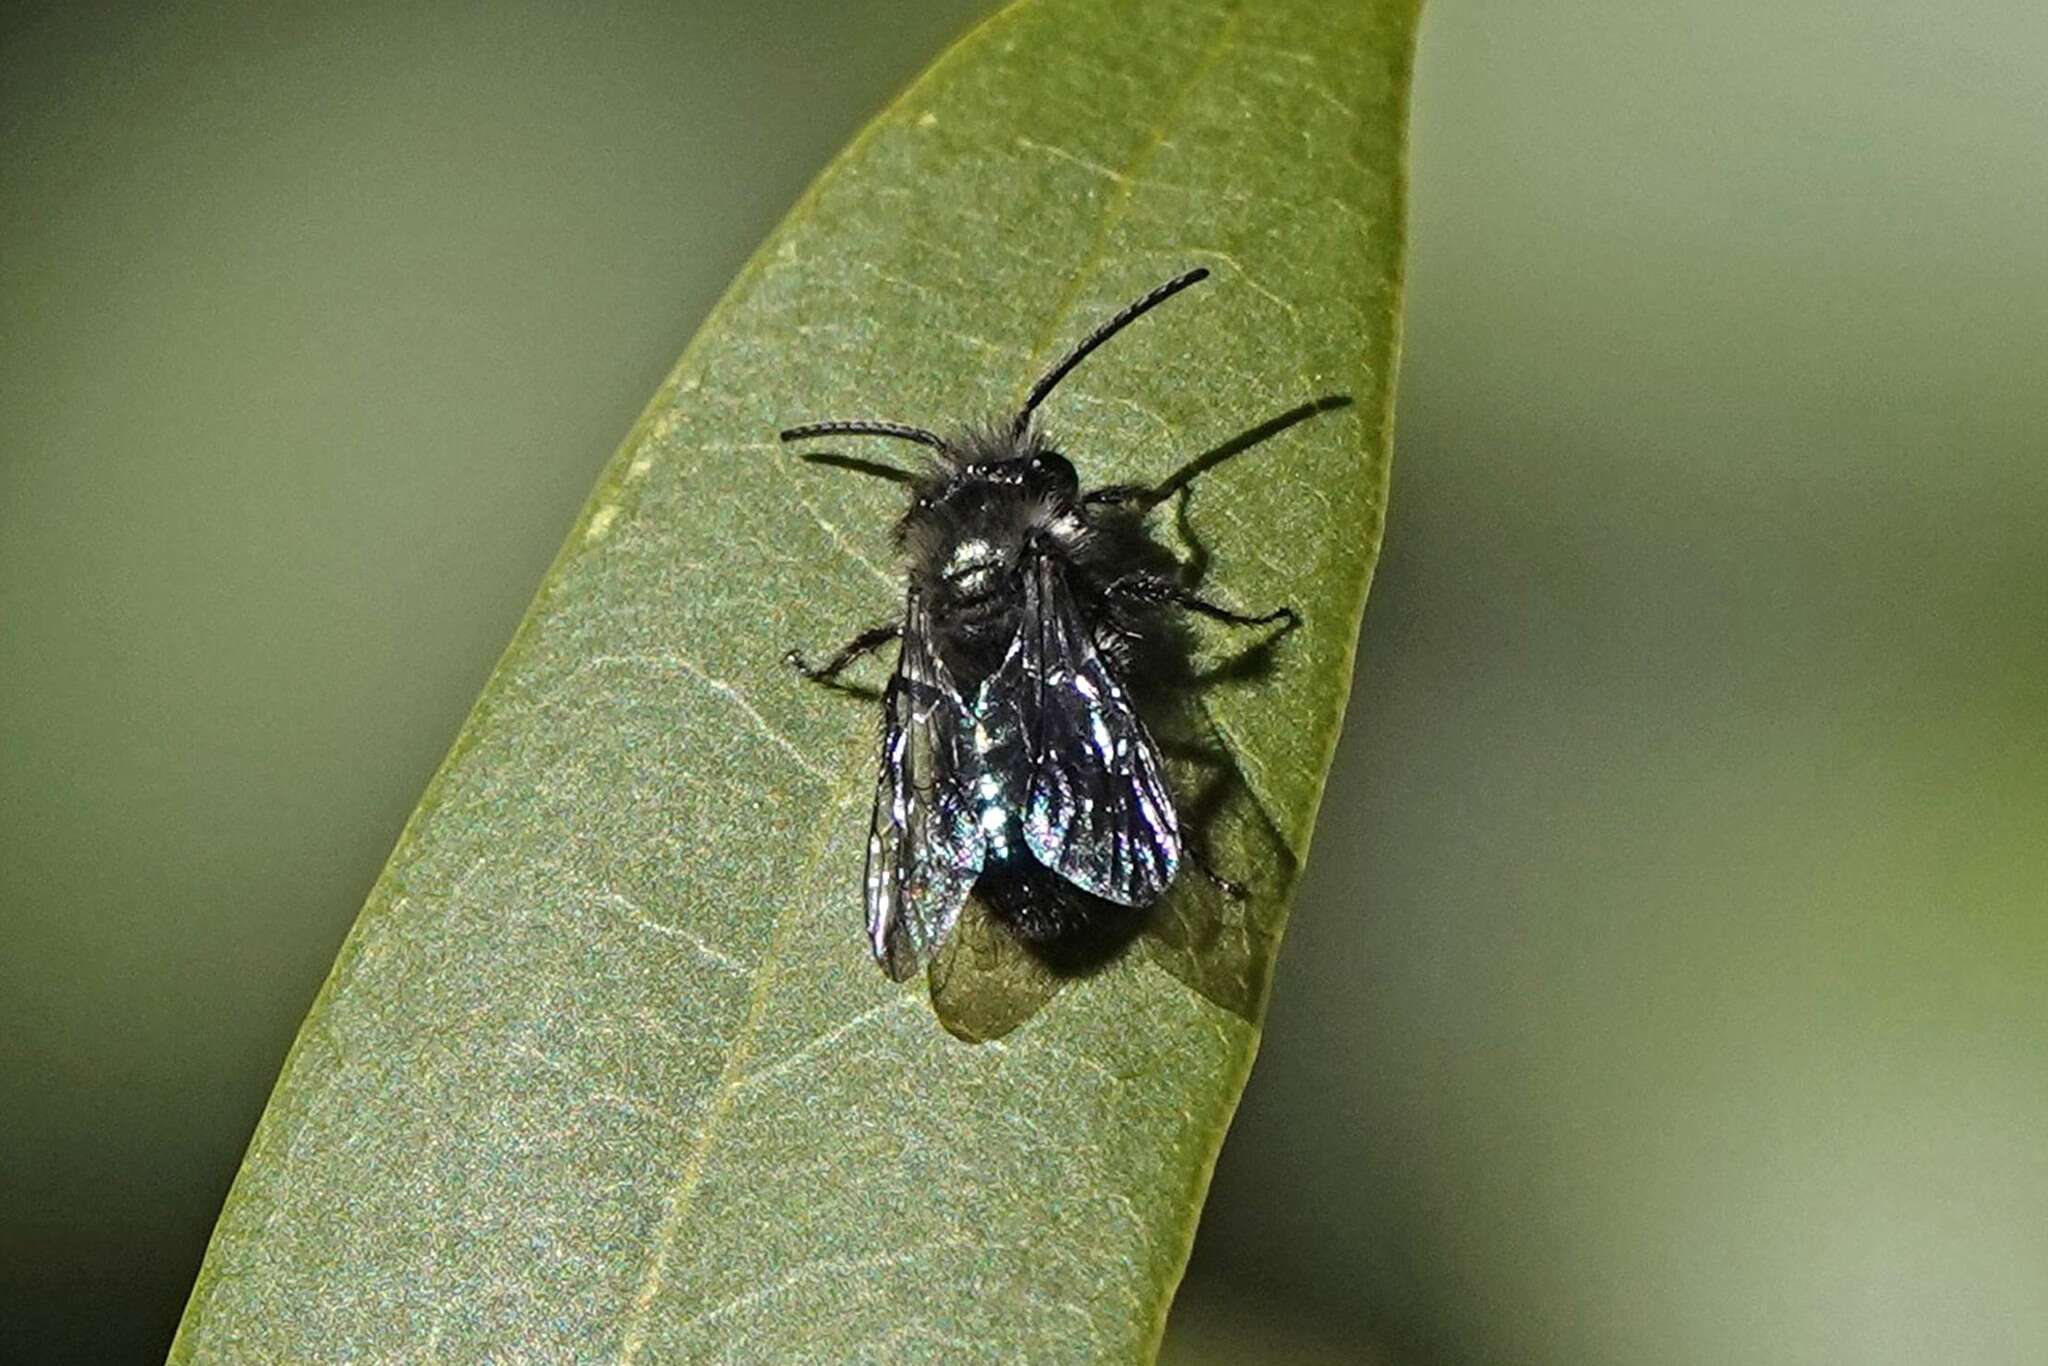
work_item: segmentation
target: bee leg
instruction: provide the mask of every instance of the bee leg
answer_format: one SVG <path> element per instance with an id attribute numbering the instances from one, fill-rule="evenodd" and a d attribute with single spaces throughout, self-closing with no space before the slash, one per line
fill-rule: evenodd
<path id="1" fill-rule="evenodd" d="M 1087 491 L 1080 500 L 1087 506 L 1122 506 L 1130 504 L 1149 504 L 1157 500 L 1156 490 L 1144 485 L 1129 483 L 1106 485 Z"/>
<path id="2" fill-rule="evenodd" d="M 1234 901 L 1242 901 L 1249 895 L 1245 885 L 1222 875 L 1209 865 L 1204 857 L 1191 847 L 1186 852 L 1189 863 L 1227 898 Z"/>
<path id="3" fill-rule="evenodd" d="M 1140 602 L 1177 606 L 1228 624 L 1245 627 L 1284 623 L 1290 628 L 1300 624 L 1300 616 L 1292 607 L 1284 606 L 1262 615 L 1242 614 L 1207 600 L 1165 577 L 1147 571 L 1122 576 L 1108 584 L 1106 590 L 1109 594 Z"/>
<path id="4" fill-rule="evenodd" d="M 871 653 L 901 636 L 903 626 L 895 621 L 877 625 L 860 633 L 821 665 L 815 666 L 808 664 L 799 649 L 790 649 L 782 659 L 812 682 L 831 685 L 839 673 L 854 661 Z"/>

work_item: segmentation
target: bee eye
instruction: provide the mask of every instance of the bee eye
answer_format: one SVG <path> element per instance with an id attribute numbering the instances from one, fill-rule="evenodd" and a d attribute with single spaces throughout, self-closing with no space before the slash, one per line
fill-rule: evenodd
<path id="1" fill-rule="evenodd" d="M 1044 450 L 1039 452 L 1032 458 L 1031 467 L 1034 478 L 1070 493 L 1078 487 L 1078 477 L 1074 466 L 1062 455 L 1055 451 Z"/>

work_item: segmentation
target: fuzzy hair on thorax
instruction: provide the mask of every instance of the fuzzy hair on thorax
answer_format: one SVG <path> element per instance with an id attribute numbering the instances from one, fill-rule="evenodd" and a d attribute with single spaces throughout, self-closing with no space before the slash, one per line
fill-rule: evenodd
<path id="1" fill-rule="evenodd" d="M 911 503 L 895 528 L 895 540 L 906 559 L 911 585 L 943 611 L 947 577 L 963 547 L 984 547 L 1006 567 L 1015 569 L 1034 540 L 1072 559 L 1082 558 L 1090 527 L 1075 483 L 1045 470 L 1040 457 L 1053 456 L 1059 473 L 1072 470 L 1036 425 L 1014 438 L 1006 425 L 991 424 L 968 428 L 949 442 L 956 460 L 936 466 L 913 482 Z"/>

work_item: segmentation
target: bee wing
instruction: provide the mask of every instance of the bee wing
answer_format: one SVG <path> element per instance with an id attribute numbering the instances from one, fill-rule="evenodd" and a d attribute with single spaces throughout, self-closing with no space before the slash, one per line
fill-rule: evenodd
<path id="1" fill-rule="evenodd" d="M 990 688 L 1008 692 L 1021 713 L 1032 767 L 1024 823 L 1025 840 L 1036 860 L 1086 892 L 1126 906 L 1145 906 L 1158 899 L 1175 876 L 1181 853 L 1181 835 L 1160 752 L 1131 703 L 1127 690 L 1101 656 L 1056 558 L 1041 554 L 1027 570 L 1024 609 L 1017 641 Z"/>
<path id="2" fill-rule="evenodd" d="M 984 861 L 985 843 L 968 796 L 966 708 L 947 670 L 931 648 L 929 617 L 914 593 L 908 608 L 897 667 L 885 692 L 883 742 L 865 869 L 867 925 L 872 953 L 893 979 L 902 980 L 951 933 Z"/>

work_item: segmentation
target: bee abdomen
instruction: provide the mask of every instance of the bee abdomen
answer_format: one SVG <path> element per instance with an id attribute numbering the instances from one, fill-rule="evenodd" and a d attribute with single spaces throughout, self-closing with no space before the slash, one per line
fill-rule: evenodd
<path id="1" fill-rule="evenodd" d="M 976 889 L 994 915 L 1019 937 L 1041 948 L 1057 946 L 1083 952 L 1101 940 L 1128 938 L 1142 922 L 1145 911 L 1120 905 L 1092 895 L 1048 871 L 1022 853 L 986 867 Z"/>

